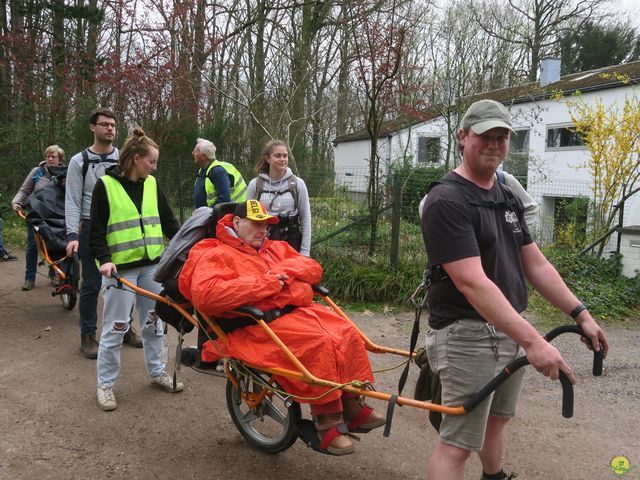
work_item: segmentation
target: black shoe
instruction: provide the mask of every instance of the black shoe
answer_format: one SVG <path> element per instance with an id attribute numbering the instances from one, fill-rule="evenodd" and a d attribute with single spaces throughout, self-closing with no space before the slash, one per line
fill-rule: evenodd
<path id="1" fill-rule="evenodd" d="M 186 366 L 194 366 L 199 357 L 199 353 L 197 348 L 189 347 L 191 348 L 185 348 L 181 349 L 181 363 Z"/>
<path id="2" fill-rule="evenodd" d="M 218 370 L 218 366 L 223 364 L 221 361 L 207 362 L 202 361 L 200 356 L 200 352 L 197 348 L 191 347 L 181 349 L 181 363 L 186 366 L 194 366 L 201 369 Z"/>
<path id="3" fill-rule="evenodd" d="M 123 342 L 135 348 L 142 348 L 143 344 L 141 338 L 138 334 L 134 328 L 131 324 L 129 329 L 124 335 Z"/>
<path id="4" fill-rule="evenodd" d="M 0 256 L 0 261 L 16 261 L 17 259 L 17 257 L 7 252 L 7 253 L 4 254 Z"/>
<path id="5" fill-rule="evenodd" d="M 94 334 L 86 334 L 81 336 L 81 345 L 80 349 L 86 358 L 91 359 L 96 359 L 98 355 L 98 350 L 99 344 L 96 339 Z"/>

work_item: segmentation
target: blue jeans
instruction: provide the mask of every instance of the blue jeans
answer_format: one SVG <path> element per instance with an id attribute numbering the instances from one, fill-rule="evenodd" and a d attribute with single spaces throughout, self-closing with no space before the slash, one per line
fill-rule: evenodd
<path id="1" fill-rule="evenodd" d="M 27 223 L 27 234 L 26 255 L 26 259 L 25 280 L 30 280 L 35 281 L 37 271 L 38 253 L 37 246 L 35 240 L 35 236 L 33 226 Z"/>
<path id="2" fill-rule="evenodd" d="M 8 253 L 6 250 L 4 246 L 3 235 L 3 219 L 0 215 L 0 256 L 4 256 Z"/>
<path id="3" fill-rule="evenodd" d="M 129 324 L 132 307 L 136 305 L 146 364 L 150 377 L 154 378 L 162 374 L 165 369 L 165 364 L 162 360 L 162 351 L 164 339 L 164 330 L 162 321 L 155 312 L 155 300 L 141 295 L 137 295 L 131 291 L 114 288 L 117 282 L 112 278 L 102 277 L 104 306 L 102 334 L 100 340 L 97 361 L 97 380 L 98 386 L 105 385 L 113 386 L 119 374 L 121 363 L 121 353 L 124 335 L 130 328 Z M 156 264 L 143 267 L 135 268 L 119 272 L 121 276 L 130 282 L 146 290 L 157 294 L 161 289 L 161 285 L 153 280 Z"/>
<path id="4" fill-rule="evenodd" d="M 102 277 L 91 254 L 90 247 L 90 221 L 83 219 L 80 226 L 79 239 L 79 249 L 78 253 L 82 268 L 82 280 L 79 297 L 79 310 L 80 318 L 79 322 L 81 335 L 91 334 L 95 334 L 97 327 L 97 308 L 98 298 L 102 282 Z"/>

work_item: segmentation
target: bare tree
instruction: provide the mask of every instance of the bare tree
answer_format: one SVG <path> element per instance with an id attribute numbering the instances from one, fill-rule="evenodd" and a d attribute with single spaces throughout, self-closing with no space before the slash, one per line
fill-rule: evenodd
<path id="1" fill-rule="evenodd" d="M 500 2 L 492 0 L 472 3 L 472 8 L 478 16 L 479 23 L 484 30 L 494 37 L 510 44 L 521 50 L 525 54 L 528 61 L 527 70 L 527 78 L 532 82 L 536 80 L 540 59 L 546 55 L 557 54 L 558 43 L 562 34 L 568 31 L 579 30 L 585 21 L 598 18 L 600 9 L 608 0 L 508 0 L 508 4 L 504 9 L 500 8 Z M 514 22 L 514 17 L 510 15 L 506 18 L 503 14 L 510 10 L 516 13 L 520 21 Z M 482 12 L 491 12 L 492 22 L 483 21 Z"/>
<path id="2" fill-rule="evenodd" d="M 397 95 L 396 88 L 403 56 L 406 33 L 406 26 L 399 14 L 398 1 L 392 0 L 388 8 L 370 16 L 360 14 L 364 5 L 359 2 L 354 2 L 349 6 L 351 19 L 358 21 L 352 24 L 351 32 L 355 55 L 355 73 L 361 92 L 363 101 L 362 108 L 366 127 L 370 140 L 369 175 L 367 193 L 368 208 L 370 216 L 370 236 L 368 254 L 374 255 L 377 241 L 377 228 L 382 202 L 382 189 L 378 140 L 383 120 L 390 111 L 397 112 Z"/>

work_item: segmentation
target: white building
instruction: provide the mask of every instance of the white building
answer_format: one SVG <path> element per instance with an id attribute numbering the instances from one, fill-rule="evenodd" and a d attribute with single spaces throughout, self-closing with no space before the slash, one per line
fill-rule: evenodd
<path id="1" fill-rule="evenodd" d="M 540 241 L 550 241 L 553 237 L 554 218 L 558 219 L 567 203 L 560 200 L 583 198 L 575 208 L 585 209 L 592 194 L 591 174 L 585 166 L 590 154 L 579 136 L 573 131 L 569 109 L 565 101 L 549 98 L 560 91 L 567 98 L 578 90 L 582 95 L 581 100 L 591 105 L 600 100 L 605 106 L 622 105 L 626 97 L 640 102 L 640 61 L 559 77 L 560 61 L 556 59 L 543 59 L 541 81 L 475 95 L 459 102 L 461 113 L 473 101 L 488 98 L 503 102 L 510 110 L 517 135 L 512 135 L 509 157 L 504 161 L 504 169 L 526 181 L 528 191 L 541 205 L 541 220 L 535 228 Z M 378 144 L 378 152 L 385 169 L 395 162 L 405 161 L 408 156 L 415 165 L 443 164 L 448 157 L 451 168 L 458 161 L 455 157 L 455 146 L 451 140 L 459 122 L 455 113 L 449 118 L 432 113 L 420 121 L 395 121 L 384 124 Z M 334 151 L 336 180 L 352 191 L 366 191 L 366 180 L 358 177 L 367 173 L 370 144 L 367 132 L 358 132 L 336 138 Z M 640 225 L 640 192 L 625 203 L 623 227 Z M 615 234 L 611 244 L 615 247 Z"/>

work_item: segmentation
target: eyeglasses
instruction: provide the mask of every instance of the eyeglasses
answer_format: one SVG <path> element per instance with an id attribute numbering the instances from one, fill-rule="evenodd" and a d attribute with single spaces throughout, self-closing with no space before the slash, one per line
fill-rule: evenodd
<path id="1" fill-rule="evenodd" d="M 104 128 L 108 128 L 110 127 L 115 129 L 117 127 L 116 123 L 103 122 L 99 122 L 95 124 Z"/>

